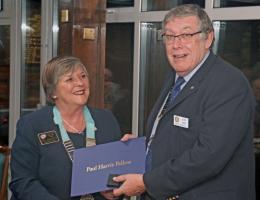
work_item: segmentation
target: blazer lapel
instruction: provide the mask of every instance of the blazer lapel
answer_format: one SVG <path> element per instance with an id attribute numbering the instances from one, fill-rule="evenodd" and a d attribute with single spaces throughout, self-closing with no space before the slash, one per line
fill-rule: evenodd
<path id="1" fill-rule="evenodd" d="M 179 94 L 171 105 L 169 105 L 165 112 L 165 115 L 183 101 L 198 90 L 201 84 L 206 77 L 216 59 L 216 57 L 211 51 L 209 55 L 209 56 L 199 69 L 193 76 L 185 86 Z M 172 71 L 167 77 L 165 82 L 164 83 L 162 90 L 159 97 L 150 113 L 147 123 L 147 129 L 146 136 L 149 138 L 156 117 L 168 93 L 171 87 L 173 82 L 175 79 L 175 72 Z"/>
<path id="2" fill-rule="evenodd" d="M 196 92 L 198 90 L 199 86 L 199 82 L 197 82 L 193 83 L 189 81 L 181 91 L 175 99 L 174 102 L 169 105 L 166 110 L 165 114 L 170 110 L 177 106 L 180 103 L 189 96 Z"/>

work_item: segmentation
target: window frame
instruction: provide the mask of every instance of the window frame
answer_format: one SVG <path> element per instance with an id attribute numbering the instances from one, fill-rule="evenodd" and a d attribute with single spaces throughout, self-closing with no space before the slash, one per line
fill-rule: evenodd
<path id="1" fill-rule="evenodd" d="M 138 126 L 139 98 L 139 88 L 140 84 L 139 80 L 140 74 L 140 67 L 141 37 L 141 22 L 161 22 L 168 11 L 141 11 L 142 0 L 134 0 L 134 7 L 116 8 L 107 8 L 106 17 L 106 23 L 123 23 L 130 22 L 134 23 L 135 30 L 134 31 L 134 42 L 133 79 L 133 103 L 132 114 L 133 112 L 132 121 L 132 129 L 134 134 L 138 135 Z M 212 21 L 233 20 L 260 20 L 260 6 L 240 7 L 218 8 L 214 8 L 214 0 L 206 0 L 205 3 L 205 10 L 208 14 Z M 243 13 L 243 15 L 240 14 Z"/>

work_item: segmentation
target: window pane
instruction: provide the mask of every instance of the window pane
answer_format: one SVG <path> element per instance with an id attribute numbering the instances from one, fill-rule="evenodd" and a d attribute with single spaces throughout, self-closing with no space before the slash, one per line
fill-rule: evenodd
<path id="1" fill-rule="evenodd" d="M 9 118 L 9 94 L 10 62 L 10 26 L 8 25 L 0 25 L 0 145 L 8 145 L 8 138 Z"/>
<path id="2" fill-rule="evenodd" d="M 228 7 L 234 7 L 251 6 L 255 6 L 260 5 L 260 0 L 215 0 L 214 2 L 214 6 L 215 8 Z"/>
<path id="3" fill-rule="evenodd" d="M 260 89 L 260 21 L 254 20 L 250 21 L 214 21 L 214 27 L 216 34 L 216 41 L 218 41 L 214 48 L 218 55 L 219 55 L 232 64 L 238 68 L 246 75 L 250 82 L 254 92 L 257 105 L 256 107 L 255 124 L 255 150 L 260 153 Z"/>
<path id="4" fill-rule="evenodd" d="M 121 129 L 123 133 L 130 132 L 132 131 L 132 118 L 133 78 L 133 64 L 134 24 L 132 23 L 118 23 L 114 24 L 106 24 L 106 57 L 105 80 L 105 87 L 104 89 L 105 93 L 104 97 L 105 107 L 111 110 L 116 117 L 119 122 Z"/>
<path id="5" fill-rule="evenodd" d="M 23 5 L 22 14 L 23 17 L 22 22 L 22 58 L 21 81 L 21 113 L 22 115 L 27 112 L 30 112 L 36 109 L 39 102 L 40 94 L 40 51 L 41 39 L 40 35 L 41 31 L 40 27 L 41 21 L 41 1 L 29 0 L 25 0 L 27 1 L 22 1 Z"/>
<path id="6" fill-rule="evenodd" d="M 134 0 L 107 0 L 107 6 L 108 8 L 113 7 L 133 7 L 134 5 Z"/>
<path id="7" fill-rule="evenodd" d="M 260 21 L 253 20 L 251 21 L 214 21 L 214 27 L 216 34 L 216 38 L 215 49 L 216 53 L 232 64 L 241 70 L 246 76 L 250 82 L 254 92 L 256 101 L 254 127 L 254 143 L 256 159 L 256 193 L 259 198 L 260 178 L 259 177 L 260 167 Z"/>
<path id="8" fill-rule="evenodd" d="M 184 4 L 191 3 L 197 4 L 204 8 L 205 6 L 205 1 L 203 0 L 142 0 L 142 11 L 155 11 L 168 10 L 178 5 Z"/>
<path id="9" fill-rule="evenodd" d="M 156 100 L 159 95 L 166 72 L 169 66 L 165 53 L 164 46 L 162 41 L 160 29 L 161 29 L 161 23 L 141 23 L 141 51 L 140 82 L 139 105 L 139 131 L 140 135 L 144 135 L 145 127 L 147 120 L 147 118 Z"/>

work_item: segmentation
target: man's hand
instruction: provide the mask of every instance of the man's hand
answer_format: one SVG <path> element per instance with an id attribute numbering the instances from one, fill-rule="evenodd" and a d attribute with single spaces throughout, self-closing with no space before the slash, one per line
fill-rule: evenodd
<path id="1" fill-rule="evenodd" d="M 114 195 L 112 190 L 106 190 L 108 191 L 104 191 L 100 192 L 101 195 L 105 197 L 105 199 L 110 200 L 115 200 L 119 198 L 120 197 L 115 197 L 115 195 Z"/>
<path id="2" fill-rule="evenodd" d="M 121 175 L 113 178 L 114 181 L 117 182 L 123 182 L 121 186 L 118 188 L 113 190 L 114 195 L 117 196 L 125 195 L 128 196 L 134 196 L 142 194 L 146 190 L 145 187 L 143 180 L 143 175 L 141 174 L 124 174 L 126 175 Z"/>

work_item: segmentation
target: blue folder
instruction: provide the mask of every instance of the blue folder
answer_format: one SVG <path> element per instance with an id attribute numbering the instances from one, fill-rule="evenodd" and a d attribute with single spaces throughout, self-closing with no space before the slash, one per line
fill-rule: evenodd
<path id="1" fill-rule="evenodd" d="M 112 188 L 107 187 L 107 183 L 109 174 L 117 174 L 138 173 L 143 174 L 145 171 L 145 137 L 141 137 L 133 139 L 126 142 L 118 141 L 94 146 L 75 150 L 73 157 L 72 175 L 71 192 L 71 197 L 78 196 L 103 191 L 111 189 Z"/>

